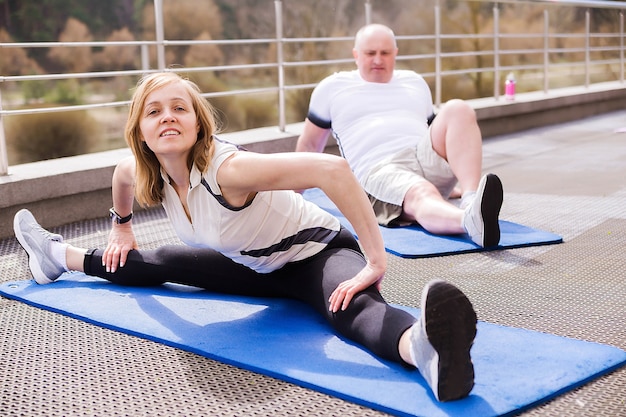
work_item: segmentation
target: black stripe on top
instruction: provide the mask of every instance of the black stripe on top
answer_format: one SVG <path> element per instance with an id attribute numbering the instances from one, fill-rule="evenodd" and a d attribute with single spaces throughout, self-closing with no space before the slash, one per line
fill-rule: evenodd
<path id="1" fill-rule="evenodd" d="M 250 205 L 254 200 L 254 198 L 242 206 L 238 207 L 233 206 L 226 201 L 222 195 L 213 193 L 209 185 L 203 177 L 200 182 L 212 196 L 224 207 L 232 211 L 238 211 L 242 210 Z"/>
<path id="2" fill-rule="evenodd" d="M 303 230 L 294 235 L 284 238 L 279 242 L 269 247 L 247 251 L 240 251 L 242 255 L 254 257 L 260 257 L 269 256 L 277 252 L 283 252 L 298 244 L 303 244 L 310 241 L 326 244 L 330 242 L 340 232 L 320 227 L 316 227 Z"/>
<path id="3" fill-rule="evenodd" d="M 330 129 L 332 125 L 330 121 L 325 120 L 319 117 L 314 113 L 312 112 L 308 112 L 307 117 L 314 125 L 323 129 Z"/>

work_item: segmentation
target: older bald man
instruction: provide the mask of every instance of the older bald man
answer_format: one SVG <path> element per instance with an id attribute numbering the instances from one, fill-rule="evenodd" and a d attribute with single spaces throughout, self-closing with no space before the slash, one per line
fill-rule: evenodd
<path id="1" fill-rule="evenodd" d="M 435 116 L 430 88 L 422 76 L 413 71 L 395 69 L 398 50 L 394 33 L 388 26 L 372 24 L 360 29 L 356 34 L 353 52 L 357 69 L 335 73 L 321 81 L 313 91 L 303 131 L 298 140 L 296 150 L 322 152 L 332 132 L 342 152 L 370 199 L 379 223 L 385 226 L 394 226 L 417 223 L 432 234 L 453 235 L 467 233 L 473 242 L 482 247 L 498 246 L 500 238 L 498 218 L 503 198 L 503 189 L 500 179 L 494 174 L 482 175 L 482 136 L 474 111 L 466 102 L 456 99 L 448 101 Z M 461 197 L 460 204 L 451 203 L 450 197 Z"/>

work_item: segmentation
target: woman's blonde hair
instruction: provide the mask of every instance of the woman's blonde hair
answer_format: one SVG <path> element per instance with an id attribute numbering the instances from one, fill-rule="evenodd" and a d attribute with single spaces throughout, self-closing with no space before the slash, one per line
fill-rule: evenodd
<path id="1" fill-rule="evenodd" d="M 160 173 L 161 166 L 156 156 L 143 140 L 140 125 L 146 99 L 154 91 L 173 83 L 181 83 L 189 93 L 199 126 L 197 140 L 189 155 L 188 165 L 190 169 L 194 163 L 201 172 L 205 172 L 208 168 L 213 152 L 213 136 L 216 132 L 217 126 L 215 109 L 201 94 L 200 90 L 196 84 L 174 72 L 160 72 L 146 75 L 139 80 L 132 97 L 129 113 L 125 129 L 125 140 L 132 151 L 136 161 L 135 197 L 140 205 L 145 206 L 157 205 L 163 201 L 163 180 Z"/>

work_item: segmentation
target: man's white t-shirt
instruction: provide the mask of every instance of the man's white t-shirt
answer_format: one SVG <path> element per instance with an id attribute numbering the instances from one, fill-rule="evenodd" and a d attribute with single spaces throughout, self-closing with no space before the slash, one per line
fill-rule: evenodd
<path id="1" fill-rule="evenodd" d="M 339 146 L 340 151 L 347 160 L 356 176 L 361 182 L 373 164 L 385 157 L 396 153 L 408 147 L 414 147 L 421 140 L 427 137 L 428 127 L 427 120 L 433 115 L 434 109 L 430 89 L 423 77 L 413 71 L 403 70 L 395 70 L 392 79 L 387 83 L 374 83 L 363 80 L 358 70 L 335 73 L 321 81 L 312 93 L 307 119 L 319 127 L 331 128 Z"/>

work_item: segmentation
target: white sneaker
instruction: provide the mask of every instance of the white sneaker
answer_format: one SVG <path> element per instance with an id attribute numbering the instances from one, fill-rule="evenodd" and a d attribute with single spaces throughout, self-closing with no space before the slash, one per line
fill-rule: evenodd
<path id="1" fill-rule="evenodd" d="M 461 198 L 460 200 L 459 207 L 460 208 L 464 210 L 465 209 L 474 202 L 476 195 L 476 191 L 467 191 L 469 192 L 464 193 Z"/>
<path id="2" fill-rule="evenodd" d="M 503 188 L 500 179 L 494 174 L 487 174 L 481 178 L 474 201 L 465 209 L 463 216 L 463 226 L 473 242 L 482 247 L 490 247 L 497 246 L 500 240 L 499 215 L 503 200 Z"/>
<path id="3" fill-rule="evenodd" d="M 451 284 L 440 280 L 435 280 L 428 283 L 422 292 L 421 305 L 421 316 L 411 329 L 411 355 L 418 369 L 439 401 L 449 401 L 463 398 L 469 394 L 474 385 L 474 370 L 470 355 L 470 351 L 476 334 L 476 314 L 469 299 L 458 288 Z"/>
<path id="4" fill-rule="evenodd" d="M 28 254 L 29 262 L 29 266 L 35 280 L 39 284 L 47 284 L 53 282 L 66 271 L 64 267 L 51 256 L 51 245 L 63 242 L 62 235 L 50 233 L 39 225 L 30 211 L 23 209 L 16 213 L 14 220 L 14 231 L 18 241 Z"/>

